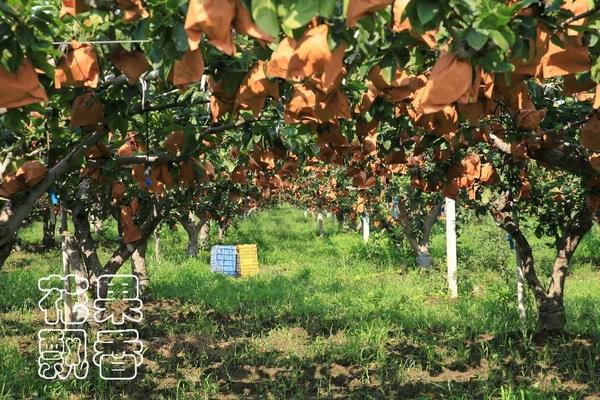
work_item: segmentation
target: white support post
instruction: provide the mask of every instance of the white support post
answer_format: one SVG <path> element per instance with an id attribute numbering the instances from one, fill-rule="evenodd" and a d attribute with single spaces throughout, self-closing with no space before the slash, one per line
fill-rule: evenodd
<path id="1" fill-rule="evenodd" d="M 363 242 L 366 243 L 368 242 L 370 234 L 370 222 L 369 215 L 366 211 L 361 218 L 362 220 L 362 234 Z"/>
<path id="2" fill-rule="evenodd" d="M 458 298 L 457 275 L 457 261 L 456 238 L 456 223 L 455 200 L 446 197 L 445 202 L 446 226 L 446 235 L 447 267 L 447 280 L 451 298 Z"/>
<path id="3" fill-rule="evenodd" d="M 517 291 L 518 311 L 520 320 L 525 324 L 526 318 L 525 293 L 524 276 L 522 268 L 522 260 L 519 254 L 517 247 L 515 242 L 515 253 L 516 269 Z M 518 217 L 517 213 L 514 209 L 512 213 L 513 221 L 516 222 Z"/>

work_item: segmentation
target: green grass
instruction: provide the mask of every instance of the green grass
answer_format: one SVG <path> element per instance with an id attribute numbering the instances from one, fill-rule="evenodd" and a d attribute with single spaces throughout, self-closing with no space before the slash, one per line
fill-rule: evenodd
<path id="1" fill-rule="evenodd" d="M 463 224 L 459 241 L 459 300 L 451 301 L 447 296 L 444 267 L 445 246 L 442 223 L 435 227 L 431 245 L 436 267 L 428 272 L 416 269 L 407 248 L 395 248 L 384 235 L 374 234 L 369 244 L 363 244 L 358 233 L 341 230 L 331 219 L 326 221 L 326 236 L 319 239 L 313 222 L 304 218 L 301 211 L 285 206 L 254 214 L 229 231 L 225 243 L 258 243 L 261 272 L 257 277 L 236 279 L 209 273 L 207 250 L 196 260 L 185 256 L 185 231 L 162 231 L 161 261 L 155 262 L 151 245 L 148 256 L 152 301 L 145 305 L 145 321 L 138 327 L 147 347 L 142 375 L 131 385 L 107 384 L 94 377 L 82 382 L 46 382 L 36 377 L 36 331 L 42 327 L 40 315 L 34 310 L 38 297 L 36 278 L 62 269 L 59 251 L 44 253 L 21 251 L 13 253 L 0 276 L 0 398 L 9 398 L 171 398 L 190 399 L 203 398 L 347 398 L 558 399 L 600 395 L 600 233 L 598 229 L 586 237 L 573 262 L 573 272 L 568 279 L 566 305 L 569 319 L 566 334 L 540 346 L 531 339 L 536 317 L 530 296 L 527 325 L 521 326 L 515 306 L 514 257 L 504 234 L 487 219 Z M 533 246 L 541 276 L 549 274 L 554 253 L 544 239 L 534 239 Z M 21 231 L 24 249 L 38 242 L 41 234 L 37 223 Z M 101 259 L 108 257 L 110 240 L 115 238 L 114 226 L 104 233 Z"/>

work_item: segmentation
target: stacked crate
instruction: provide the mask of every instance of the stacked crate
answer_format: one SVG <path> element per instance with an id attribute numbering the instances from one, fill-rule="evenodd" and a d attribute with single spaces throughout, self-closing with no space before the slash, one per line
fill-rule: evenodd
<path id="1" fill-rule="evenodd" d="M 211 252 L 211 260 L 210 258 L 211 271 L 224 274 L 230 276 L 236 276 L 238 272 L 237 263 L 237 255 L 236 246 L 229 246 L 217 245 L 212 247 Z"/>
<path id="2" fill-rule="evenodd" d="M 259 268 L 257 252 L 257 248 L 256 244 L 248 244 L 244 245 L 237 245 L 238 263 L 238 275 L 243 277 L 244 276 L 251 276 L 255 275 L 259 272 Z"/>

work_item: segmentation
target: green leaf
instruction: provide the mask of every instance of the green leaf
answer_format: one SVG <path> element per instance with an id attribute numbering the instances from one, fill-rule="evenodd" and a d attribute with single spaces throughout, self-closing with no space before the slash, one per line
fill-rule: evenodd
<path id="1" fill-rule="evenodd" d="M 318 13 L 320 16 L 327 17 L 331 16 L 335 8 L 336 4 L 336 0 L 318 0 Z"/>
<path id="2" fill-rule="evenodd" d="M 484 47 L 487 42 L 488 38 L 488 32 L 486 31 L 476 29 L 472 29 L 467 32 L 466 39 L 469 45 L 474 49 L 478 51 Z"/>
<path id="3" fill-rule="evenodd" d="M 491 28 L 493 29 L 505 26 L 511 21 L 509 16 L 502 15 L 494 11 L 483 14 L 477 21 L 475 25 L 481 28 Z"/>
<path id="4" fill-rule="evenodd" d="M 422 25 L 426 24 L 434 19 L 440 11 L 439 6 L 436 2 L 429 0 L 419 0 L 417 3 L 417 14 Z"/>
<path id="5" fill-rule="evenodd" d="M 482 204 L 486 205 L 489 204 L 491 196 L 491 191 L 489 188 L 485 188 L 483 192 L 481 198 L 481 200 Z"/>
<path id="6" fill-rule="evenodd" d="M 279 34 L 279 24 L 276 4 L 274 0 L 252 0 L 252 16 L 257 25 L 265 32 L 276 38 Z"/>
<path id="7" fill-rule="evenodd" d="M 510 44 L 508 40 L 506 39 L 502 33 L 496 30 L 492 30 L 491 32 L 490 30 L 490 35 L 494 43 L 501 49 L 505 52 L 508 52 L 510 49 Z"/>
<path id="8" fill-rule="evenodd" d="M 392 144 L 390 140 L 386 140 L 385 142 L 384 140 L 383 146 L 385 150 L 389 150 L 390 149 Z"/>
<path id="9" fill-rule="evenodd" d="M 277 8 L 278 14 L 281 19 L 281 23 L 283 27 L 291 30 L 299 28 L 307 24 L 312 18 L 318 14 L 319 10 L 319 0 L 305 0 L 301 1 L 291 0 L 280 0 Z"/>
<path id="10" fill-rule="evenodd" d="M 188 50 L 188 39 L 183 24 L 175 24 L 173 28 L 171 36 L 176 48 L 179 52 L 184 52 Z"/>
<path id="11" fill-rule="evenodd" d="M 379 64 L 381 72 L 382 77 L 387 84 L 391 84 L 392 81 L 396 73 L 397 65 L 395 57 L 391 56 L 386 56 Z"/>
<path id="12" fill-rule="evenodd" d="M 47 53 L 41 52 L 37 52 L 29 51 L 28 55 L 32 62 L 34 66 L 44 71 L 45 74 L 49 77 L 54 78 L 55 72 L 54 67 L 48 63 L 47 59 L 48 57 Z"/>
<path id="13" fill-rule="evenodd" d="M 511 47 L 515 44 L 516 40 L 516 36 L 514 32 L 507 26 L 503 26 L 498 29 L 499 33 L 500 31 L 504 37 L 508 42 Z"/>

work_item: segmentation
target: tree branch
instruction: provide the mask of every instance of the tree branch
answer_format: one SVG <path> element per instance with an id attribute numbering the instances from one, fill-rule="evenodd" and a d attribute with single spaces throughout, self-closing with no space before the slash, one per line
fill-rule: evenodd
<path id="1" fill-rule="evenodd" d="M 600 11 L 600 4 L 595 4 L 597 5 L 593 8 L 587 11 L 577 15 L 571 16 L 573 17 L 568 18 L 558 26 L 562 29 L 566 27 L 573 22 L 585 18 L 594 14 L 599 11 Z"/>
<path id="2" fill-rule="evenodd" d="M 0 213 L 0 248 L 9 243 L 35 204 L 38 199 L 58 178 L 74 169 L 77 165 L 77 163 L 87 149 L 97 143 L 105 134 L 101 129 L 85 136 L 69 153 L 48 172 L 42 181 L 30 189 L 26 198 L 20 203 L 4 209 Z"/>
<path id="3" fill-rule="evenodd" d="M 560 169 L 578 176 L 589 177 L 600 177 L 600 173 L 594 170 L 586 158 L 566 153 L 556 147 L 554 148 L 527 149 L 527 154 L 533 159 L 551 168 Z M 494 146 L 503 153 L 511 154 L 511 145 L 493 133 L 490 133 L 489 136 Z"/>

